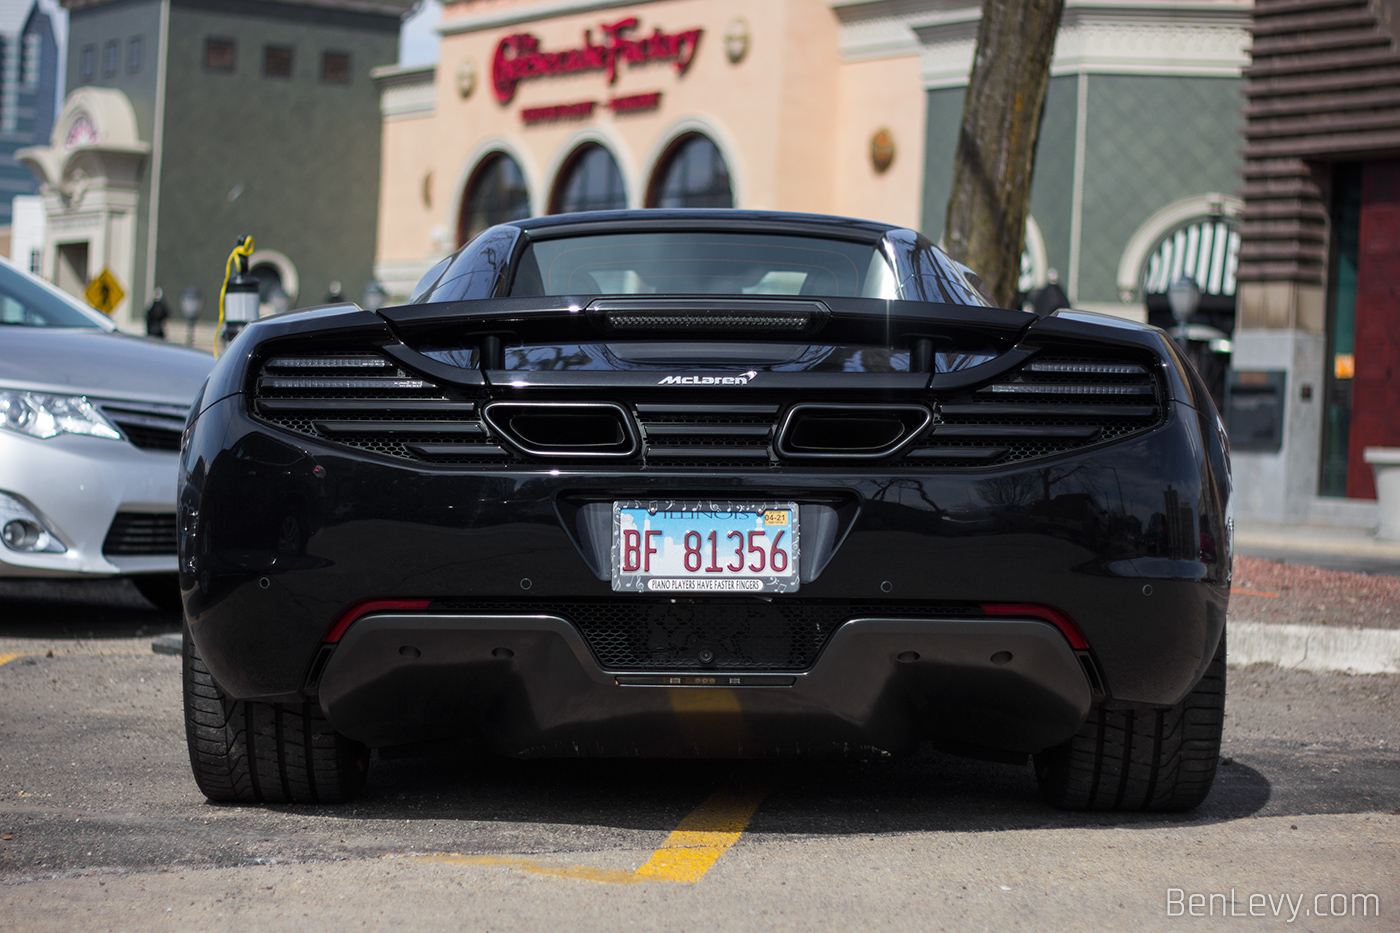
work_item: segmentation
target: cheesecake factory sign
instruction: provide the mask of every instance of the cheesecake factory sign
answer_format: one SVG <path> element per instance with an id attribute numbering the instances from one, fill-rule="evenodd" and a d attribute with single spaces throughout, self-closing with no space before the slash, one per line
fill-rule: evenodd
<path id="1" fill-rule="evenodd" d="M 558 51 L 542 51 L 540 39 L 531 33 L 512 34 L 501 39 L 495 51 L 492 70 L 493 90 L 497 100 L 504 106 L 512 101 L 521 82 L 543 77 L 593 72 L 604 72 L 610 85 L 616 82 L 619 69 L 624 63 L 630 68 L 658 62 L 671 62 L 679 74 L 685 74 L 693 61 L 703 30 L 696 28 L 669 34 L 658 27 L 649 35 L 637 35 L 638 19 L 631 17 L 614 23 L 600 25 L 597 43 L 591 29 L 584 30 L 582 46 Z"/>

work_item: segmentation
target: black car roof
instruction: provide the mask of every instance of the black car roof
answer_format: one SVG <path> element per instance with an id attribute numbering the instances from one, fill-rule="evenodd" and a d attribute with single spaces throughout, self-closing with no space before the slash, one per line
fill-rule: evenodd
<path id="1" fill-rule="evenodd" d="M 859 219 L 817 214 L 727 209 L 646 209 L 589 212 L 543 216 L 511 222 L 534 239 L 586 234 L 676 230 L 693 231 L 697 230 L 804 235 L 877 243 L 888 231 L 902 229 L 898 226 Z"/>

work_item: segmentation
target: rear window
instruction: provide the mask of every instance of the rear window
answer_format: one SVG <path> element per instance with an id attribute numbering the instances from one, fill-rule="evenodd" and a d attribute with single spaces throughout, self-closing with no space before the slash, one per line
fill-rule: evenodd
<path id="1" fill-rule="evenodd" d="M 644 234 L 613 234 L 543 240 L 531 243 L 523 255 L 510 290 L 512 297 L 642 294 L 794 295 L 836 297 L 897 298 L 896 282 L 888 263 L 874 245 L 827 239 L 779 235 L 695 233 L 652 233 Z"/>

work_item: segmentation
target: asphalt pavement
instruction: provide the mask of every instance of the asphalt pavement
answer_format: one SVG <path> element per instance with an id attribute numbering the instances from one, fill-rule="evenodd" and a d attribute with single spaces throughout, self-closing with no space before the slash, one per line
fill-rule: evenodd
<path id="1" fill-rule="evenodd" d="M 897 762 L 511 761 L 457 744 L 417 757 L 374 760 L 364 796 L 352 805 L 324 808 L 215 806 L 197 793 L 185 759 L 178 658 L 151 652 L 151 635 L 178 624 L 120 588 L 61 600 L 63 589 L 18 591 L 0 585 L 0 693 L 0 924 L 13 930 L 370 929 L 902 929 L 1149 930 L 1282 923 L 1295 930 L 1392 930 L 1400 907 L 1400 756 L 1396 753 L 1400 676 L 1311 673 L 1262 665 L 1231 669 L 1224 764 L 1209 800 L 1189 815 L 1069 814 L 1042 805 L 1029 767 L 963 760 L 928 751 Z"/>

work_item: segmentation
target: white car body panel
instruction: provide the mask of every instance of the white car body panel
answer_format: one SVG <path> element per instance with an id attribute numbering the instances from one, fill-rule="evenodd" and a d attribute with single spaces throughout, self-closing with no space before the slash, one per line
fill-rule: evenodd
<path id="1" fill-rule="evenodd" d="M 152 338 L 123 334 L 102 316 L 13 265 L 0 260 L 0 295 L 9 283 L 22 292 L 30 308 L 48 308 L 50 301 L 76 309 L 93 322 L 91 327 L 0 325 L 0 389 L 85 397 L 100 409 L 103 402 L 135 403 L 134 425 L 157 426 L 165 434 L 143 440 L 135 426 L 128 430 L 114 421 L 123 439 L 67 434 L 42 439 L 0 426 L 0 491 L 28 508 L 66 549 L 63 553 L 18 550 L 0 542 L 0 577 L 73 577 L 175 572 L 174 541 L 167 555 L 103 555 L 103 545 L 117 512 L 174 515 L 178 452 L 153 446 L 170 446 L 176 441 L 180 412 L 191 407 L 214 361 L 212 355 Z M 140 413 L 152 405 L 166 406 L 159 418 L 142 420 Z"/>

